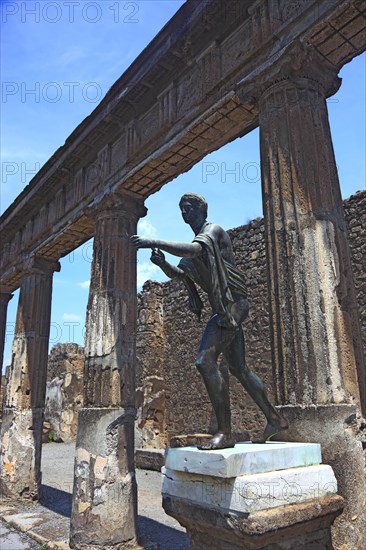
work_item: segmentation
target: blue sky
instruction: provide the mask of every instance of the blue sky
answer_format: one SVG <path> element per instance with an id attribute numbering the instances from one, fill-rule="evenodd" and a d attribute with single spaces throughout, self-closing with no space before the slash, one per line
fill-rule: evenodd
<path id="1" fill-rule="evenodd" d="M 1 97 L 1 212 L 8 207 L 36 172 L 63 142 L 73 130 L 95 107 L 116 80 L 184 2 L 180 0 L 100 0 L 92 3 L 87 0 L 72 1 L 3 1 L 1 5 L 2 30 L 1 37 L 2 92 Z M 181 221 L 178 206 L 179 198 L 184 192 L 193 191 L 205 196 L 209 204 L 209 219 L 227 228 L 241 225 L 262 214 L 260 180 L 259 135 L 257 129 L 249 135 L 232 143 L 209 155 L 189 172 L 180 176 L 146 201 L 149 213 L 140 223 L 139 233 L 177 240 L 192 240 L 190 229 Z M 340 73 L 343 83 L 338 93 L 327 101 L 343 198 L 365 187 L 365 54 L 344 67 Z M 75 341 L 82 344 L 93 243 L 89 242 L 61 261 L 62 272 L 55 274 L 51 326 L 51 345 L 60 342 Z M 165 281 L 163 274 L 148 261 L 149 253 L 141 250 L 138 255 L 138 285 L 148 278 Z M 4 364 L 9 364 L 18 297 L 18 290 L 9 304 Z"/>

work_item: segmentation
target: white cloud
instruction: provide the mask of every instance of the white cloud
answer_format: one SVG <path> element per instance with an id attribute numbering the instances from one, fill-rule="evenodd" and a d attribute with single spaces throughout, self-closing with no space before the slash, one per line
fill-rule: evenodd
<path id="1" fill-rule="evenodd" d="M 138 263 L 137 268 L 137 287 L 139 291 L 146 280 L 150 279 L 159 280 L 162 278 L 159 275 L 161 272 L 160 268 L 150 262 L 141 262 L 143 263 Z"/>
<path id="2" fill-rule="evenodd" d="M 77 285 L 84 289 L 89 289 L 90 284 L 90 280 L 89 279 L 81 282 L 78 282 Z"/>
<path id="3" fill-rule="evenodd" d="M 145 219 L 140 220 L 138 224 L 138 234 L 143 237 L 156 238 L 157 238 L 157 230 L 153 224 L 147 219 L 143 218 Z"/>
<path id="4" fill-rule="evenodd" d="M 65 313 L 62 315 L 62 319 L 65 321 L 82 321 L 81 316 L 77 315 L 78 314 L 69 313 Z"/>

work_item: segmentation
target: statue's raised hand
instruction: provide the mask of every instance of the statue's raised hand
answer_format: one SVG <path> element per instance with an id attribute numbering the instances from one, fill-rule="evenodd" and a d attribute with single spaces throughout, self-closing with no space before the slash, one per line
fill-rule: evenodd
<path id="1" fill-rule="evenodd" d="M 153 248 L 152 253 L 150 258 L 151 262 L 160 267 L 165 264 L 165 256 L 161 250 L 157 248 Z"/>
<path id="2" fill-rule="evenodd" d="M 131 243 L 137 248 L 152 248 L 154 245 L 154 241 L 151 239 L 145 238 L 138 235 L 134 235 L 130 237 Z"/>

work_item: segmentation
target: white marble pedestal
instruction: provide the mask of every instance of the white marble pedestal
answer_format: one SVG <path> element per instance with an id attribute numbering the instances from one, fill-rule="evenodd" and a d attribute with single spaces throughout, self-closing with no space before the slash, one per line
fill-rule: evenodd
<path id="1" fill-rule="evenodd" d="M 332 548 L 330 540 L 330 525 L 342 509 L 342 499 L 337 494 L 337 483 L 331 466 L 321 464 L 320 444 L 269 442 L 265 444 L 246 443 L 237 444 L 235 448 L 215 451 L 201 451 L 194 447 L 186 447 L 167 450 L 166 455 L 162 489 L 164 510 L 186 527 L 191 549 L 199 550 L 204 549 L 268 548 L 289 549 L 292 539 L 297 548 Z"/>

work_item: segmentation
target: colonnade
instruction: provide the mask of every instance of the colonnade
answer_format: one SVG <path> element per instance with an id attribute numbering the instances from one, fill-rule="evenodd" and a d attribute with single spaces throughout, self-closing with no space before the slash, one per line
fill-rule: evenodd
<path id="1" fill-rule="evenodd" d="M 274 381 L 278 405 L 307 407 L 349 404 L 365 400 L 365 373 L 362 361 L 360 332 L 344 215 L 325 98 L 340 85 L 337 76 L 327 67 L 305 65 L 269 82 L 258 93 L 264 215 L 266 228 L 269 296 Z M 134 381 L 136 318 L 136 256 L 127 236 L 136 233 L 137 220 L 147 212 L 142 202 L 133 197 L 121 194 L 108 197 L 91 212 L 96 219 L 93 263 L 87 317 L 84 406 L 79 416 L 71 526 L 71 545 L 76 548 L 118 547 L 136 540 L 137 494 L 134 467 Z M 2 428 L 1 485 L 8 495 L 34 498 L 39 495 L 42 422 L 44 405 L 53 272 L 59 270 L 59 263 L 33 257 L 25 268 L 21 285 L 16 326 Z M 12 294 L 1 288 L 1 322 L 5 327 L 6 307 Z M 3 350 L 4 329 L 0 344 Z"/>

